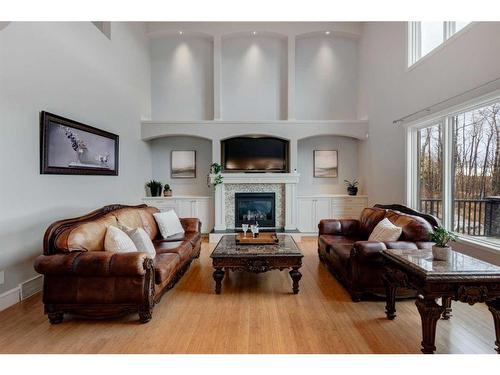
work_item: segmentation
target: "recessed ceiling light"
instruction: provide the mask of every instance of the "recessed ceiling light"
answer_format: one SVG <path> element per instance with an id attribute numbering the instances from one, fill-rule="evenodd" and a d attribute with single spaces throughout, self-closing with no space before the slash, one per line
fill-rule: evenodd
<path id="1" fill-rule="evenodd" d="M 183 31 L 179 31 L 179 34 L 182 35 L 183 33 Z"/>
<path id="2" fill-rule="evenodd" d="M 330 34 L 330 31 L 325 31 L 325 34 L 328 35 Z"/>
<path id="3" fill-rule="evenodd" d="M 253 31 L 253 35 L 256 35 L 258 33 L 255 31 Z"/>

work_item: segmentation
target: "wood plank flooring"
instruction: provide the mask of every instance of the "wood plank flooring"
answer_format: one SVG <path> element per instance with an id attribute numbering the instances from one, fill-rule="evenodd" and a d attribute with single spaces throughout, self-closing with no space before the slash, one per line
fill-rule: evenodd
<path id="1" fill-rule="evenodd" d="M 420 353 L 421 332 L 419 316 L 413 300 L 397 302 L 398 317 L 392 322 L 385 319 L 384 302 L 367 302 L 353 303 L 347 293 L 318 260 L 315 237 L 305 239 L 299 244 L 305 255 L 302 270 L 301 290 L 298 295 L 291 294 L 291 282 L 288 272 L 273 271 L 263 274 L 232 273 L 224 280 L 222 295 L 215 295 L 213 291 L 212 269 L 209 255 L 213 247 L 204 241 L 200 259 L 193 262 L 191 268 L 177 285 L 167 293 L 155 308 L 152 321 L 144 325 L 137 323 L 137 315 L 131 315 L 122 319 L 109 321 L 96 321 L 67 318 L 61 325 L 50 325 L 44 315 L 40 294 L 0 313 L 0 352 L 5 353 L 402 353 Z M 483 304 L 472 306 L 454 302 L 452 320 L 439 322 L 436 343 L 438 353 L 495 353 L 493 319 Z"/>

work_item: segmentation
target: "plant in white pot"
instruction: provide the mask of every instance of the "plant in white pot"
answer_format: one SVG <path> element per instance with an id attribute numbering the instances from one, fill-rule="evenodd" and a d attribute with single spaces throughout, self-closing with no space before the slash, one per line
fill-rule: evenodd
<path id="1" fill-rule="evenodd" d="M 455 241 L 458 239 L 456 235 L 441 226 L 437 226 L 434 230 L 430 235 L 431 241 L 435 243 L 432 247 L 433 260 L 448 260 L 450 255 L 451 247 L 449 246 L 449 242 Z"/>

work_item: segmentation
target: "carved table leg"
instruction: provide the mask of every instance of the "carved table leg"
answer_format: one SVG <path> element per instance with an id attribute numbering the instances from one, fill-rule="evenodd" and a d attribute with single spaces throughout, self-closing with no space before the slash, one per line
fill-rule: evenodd
<path id="1" fill-rule="evenodd" d="M 422 334 L 423 338 L 421 343 L 422 347 L 421 351 L 425 354 L 433 354 L 436 349 L 435 344 L 435 338 L 437 321 L 439 320 L 445 308 L 437 304 L 434 298 L 423 297 L 423 298 L 419 297 L 415 303 L 420 314 L 422 323 Z"/>
<path id="2" fill-rule="evenodd" d="M 386 307 L 385 311 L 386 315 L 389 320 L 393 320 L 396 316 L 396 311 L 395 307 L 396 295 L 397 288 L 394 283 L 393 283 L 385 277 L 383 277 L 383 279 L 386 289 Z"/>
<path id="3" fill-rule="evenodd" d="M 298 271 L 299 267 L 293 267 L 293 268 L 289 273 L 293 281 L 293 292 L 294 294 L 298 294 L 299 290 L 299 282 L 302 276 L 302 274 Z"/>
<path id="4" fill-rule="evenodd" d="M 224 277 L 225 273 L 222 268 L 216 268 L 216 269 L 213 274 L 213 278 L 214 278 L 216 284 L 215 287 L 215 292 L 216 294 L 220 294 L 221 293 L 222 281 Z"/>
<path id="5" fill-rule="evenodd" d="M 496 336 L 496 340 L 495 342 L 496 346 L 495 350 L 500 354 L 500 299 L 496 299 L 496 300 L 487 301 L 486 303 L 489 309 L 493 316 L 495 331 Z"/>
<path id="6" fill-rule="evenodd" d="M 451 303 L 452 305 L 452 298 L 450 297 L 443 296 L 442 299 L 442 306 L 444 309 L 444 310 L 442 314 L 442 319 L 444 320 L 448 320 L 452 316 L 451 311 L 452 313 Z"/>

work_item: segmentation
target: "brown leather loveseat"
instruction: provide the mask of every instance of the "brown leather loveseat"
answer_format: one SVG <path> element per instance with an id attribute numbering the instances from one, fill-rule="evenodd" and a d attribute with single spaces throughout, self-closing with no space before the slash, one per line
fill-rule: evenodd
<path id="1" fill-rule="evenodd" d="M 43 302 L 50 322 L 54 324 L 62 322 L 65 312 L 86 317 L 101 318 L 115 317 L 138 311 L 141 323 L 151 320 L 153 306 L 161 297 L 163 293 L 174 285 L 188 268 L 192 260 L 199 256 L 201 247 L 200 220 L 192 218 L 180 219 L 186 234 L 165 239 L 161 237 L 153 214 L 160 210 L 145 205 L 133 206 L 109 205 L 81 217 L 54 222 L 45 232 L 43 254 L 36 259 L 34 266 L 36 271 L 44 275 Z M 156 256 L 152 260 L 145 252 L 119 253 L 104 251 L 104 240 L 107 228 L 111 225 L 119 226 L 119 224 L 134 228 L 141 227 L 148 233 L 156 248 Z"/>
<path id="2" fill-rule="evenodd" d="M 362 212 L 359 220 L 337 220 L 333 219 L 321 220 L 319 224 L 318 251 L 320 260 L 326 264 L 332 274 L 346 287 L 354 301 L 359 301 L 366 297 L 381 296 L 385 294 L 385 290 L 382 279 L 383 265 L 381 251 L 387 249 L 428 249 L 432 247 L 433 243 L 429 241 L 429 235 L 432 230 L 439 222 L 432 216 L 423 214 L 400 205 L 383 206 L 377 205 L 371 208 L 365 208 Z M 402 227 L 402 234 L 398 241 L 388 242 L 381 242 L 367 241 L 370 234 L 378 223 L 384 218 L 388 218 L 393 224 Z M 402 290 L 400 296 L 409 296 L 408 291 Z M 398 209 L 388 209 L 388 207 Z"/>

